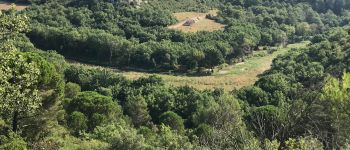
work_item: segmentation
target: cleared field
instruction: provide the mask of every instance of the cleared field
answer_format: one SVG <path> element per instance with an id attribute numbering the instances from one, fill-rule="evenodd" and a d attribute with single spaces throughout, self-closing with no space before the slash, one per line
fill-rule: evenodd
<path id="1" fill-rule="evenodd" d="M 187 19 L 196 17 L 200 16 L 204 16 L 205 17 L 207 13 L 203 13 L 191 12 L 181 12 L 177 13 L 174 13 L 174 16 L 178 19 L 176 20 L 183 21 Z"/>
<path id="2" fill-rule="evenodd" d="M 248 59 L 243 63 L 228 66 L 217 72 L 211 76 L 194 77 L 182 76 L 177 76 L 158 74 L 154 74 L 135 72 L 122 72 L 127 78 L 133 80 L 143 76 L 156 75 L 160 76 L 169 84 L 176 86 L 182 86 L 186 85 L 202 90 L 206 89 L 221 88 L 225 89 L 226 91 L 230 91 L 254 84 L 257 79 L 257 76 L 270 68 L 273 59 L 279 55 L 284 54 L 293 48 L 301 48 L 306 46 L 309 42 L 302 42 L 304 43 L 292 44 L 289 45 L 285 48 L 281 48 L 273 54 L 264 56 L 258 56 L 258 54 Z M 260 51 L 259 53 L 264 53 L 264 51 Z"/>
<path id="3" fill-rule="evenodd" d="M 217 10 L 213 10 L 207 13 L 188 12 L 184 12 L 174 13 L 175 16 L 180 22 L 174 25 L 169 26 L 169 28 L 174 29 L 180 30 L 184 32 L 189 32 L 208 31 L 223 30 L 225 26 L 225 25 L 218 23 L 213 20 L 208 19 L 207 20 L 206 15 L 210 14 L 215 16 L 217 14 Z M 198 19 L 198 21 L 192 25 L 190 26 L 183 26 L 187 19 Z"/>
<path id="4" fill-rule="evenodd" d="M 0 10 L 7 10 L 11 9 L 13 5 L 11 5 L 13 4 L 8 2 L 2 1 L 0 1 Z M 27 6 L 28 7 L 27 5 L 17 4 L 16 5 L 15 9 L 18 11 L 24 10 Z"/>

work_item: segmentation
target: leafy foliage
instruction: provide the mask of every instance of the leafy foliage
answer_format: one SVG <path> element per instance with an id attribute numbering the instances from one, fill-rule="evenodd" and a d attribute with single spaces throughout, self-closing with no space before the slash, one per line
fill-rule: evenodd
<path id="1" fill-rule="evenodd" d="M 350 22 L 348 3 L 343 0 L 326 1 L 300 0 L 287 1 L 283 0 L 199 0 L 172 0 L 166 1 L 151 0 L 138 6 L 122 1 L 111 1 L 50 0 L 46 1 L 31 1 L 36 4 L 21 12 L 9 11 L 0 13 L 0 149 L 159 149 L 345 149 L 349 147 L 350 131 L 349 115 L 350 63 L 349 39 L 350 27 L 344 26 Z M 303 40 L 311 40 L 307 48 L 291 50 L 287 55 L 280 56 L 274 60 L 271 69 L 262 74 L 254 85 L 230 92 L 217 89 L 200 91 L 188 86 L 176 87 L 168 84 L 156 76 L 143 77 L 133 80 L 128 80 L 113 69 L 109 69 L 66 63 L 64 57 L 52 51 L 53 49 L 70 59 L 96 64 L 128 69 L 143 69 L 143 71 L 178 71 L 189 72 L 208 68 L 212 69 L 223 63 L 237 62 L 262 46 L 277 46 Z M 171 12 L 182 10 L 206 10 L 214 6 L 219 9 L 218 16 L 206 16 L 227 26 L 224 31 L 202 32 L 188 34 L 165 28 L 176 21 Z M 194 6 L 184 8 L 188 3 Z"/>

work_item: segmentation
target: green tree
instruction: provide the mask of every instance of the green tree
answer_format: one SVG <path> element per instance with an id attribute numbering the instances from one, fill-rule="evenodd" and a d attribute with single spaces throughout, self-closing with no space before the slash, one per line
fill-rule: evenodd
<path id="1" fill-rule="evenodd" d="M 17 49 L 14 46 L 14 41 L 10 41 L 16 39 L 16 35 L 21 32 L 27 31 L 28 27 L 27 21 L 28 23 L 28 19 L 26 16 L 22 15 L 17 15 L 16 11 L 14 10 L 12 10 L 5 14 L 0 11 L 0 51 L 4 51 L 13 50 Z"/>
<path id="2" fill-rule="evenodd" d="M 259 108 L 254 108 L 249 113 L 247 117 L 247 123 L 251 130 L 253 130 L 261 140 L 267 139 L 272 140 L 273 140 L 279 137 L 282 132 L 283 134 L 284 128 L 284 122 L 283 111 L 274 106 L 266 105 L 267 106 L 257 107 Z"/>
<path id="3" fill-rule="evenodd" d="M 169 127 L 164 125 L 161 125 L 159 130 L 160 130 L 158 134 L 159 135 L 158 139 L 158 143 L 156 143 L 156 147 L 160 149 L 169 149 L 173 150 L 180 149 L 194 149 L 194 147 L 189 140 L 187 136 L 182 135 L 177 132 L 173 130 Z"/>
<path id="4" fill-rule="evenodd" d="M 75 111 L 69 116 L 68 122 L 68 126 L 76 133 L 74 134 L 78 135 L 80 131 L 81 132 L 85 131 L 87 128 L 87 121 L 88 121 L 86 117 L 83 113 Z"/>
<path id="5" fill-rule="evenodd" d="M 1 39 L 5 37 L 10 37 L 20 32 L 23 32 L 27 30 L 28 28 L 28 19 L 26 16 L 22 15 L 17 15 L 17 13 L 13 11 L 8 12 L 10 13 L 5 14 L 0 11 L 0 35 Z"/>
<path id="6" fill-rule="evenodd" d="M 310 25 L 306 22 L 303 22 L 301 23 L 300 23 L 296 25 L 296 30 L 295 28 L 296 35 L 302 36 L 306 36 L 311 34 L 310 33 L 312 32 Z"/>
<path id="7" fill-rule="evenodd" d="M 284 149 L 297 150 L 322 150 L 324 149 L 322 143 L 318 140 L 312 137 L 301 137 L 297 139 L 293 139 L 291 138 L 285 142 L 285 146 Z"/>
<path id="8" fill-rule="evenodd" d="M 97 139 L 110 143 L 111 147 L 110 146 L 111 149 L 126 150 L 131 150 L 129 149 L 136 150 L 141 150 L 145 149 L 150 146 L 146 144 L 145 143 L 145 139 L 146 140 L 142 135 L 138 134 L 136 130 L 125 123 L 125 122 L 121 120 L 117 123 L 119 124 L 114 124 L 99 126 L 95 128 L 93 133 L 92 136 L 93 138 Z"/>
<path id="9" fill-rule="evenodd" d="M 210 100 L 195 113 L 193 117 L 193 121 L 197 126 L 204 123 L 210 126 L 211 130 L 205 132 L 210 132 L 209 136 L 204 136 L 207 134 L 203 134 L 199 140 L 200 145 L 206 146 L 212 149 L 224 149 L 229 147 L 235 149 L 243 149 L 247 146 L 255 146 L 257 145 L 250 142 L 255 142 L 254 138 L 247 132 L 243 124 L 242 117 L 242 113 L 238 102 L 232 95 L 224 94 L 214 100 Z M 210 129 L 207 126 L 206 130 Z M 253 149 L 252 148 L 247 149 Z"/>
<path id="10" fill-rule="evenodd" d="M 201 66 L 206 67 L 212 69 L 216 66 L 221 64 L 225 62 L 224 58 L 222 54 L 219 50 L 212 48 L 208 48 L 204 50 L 205 56 L 201 61 L 201 63 L 200 61 Z"/>
<path id="11" fill-rule="evenodd" d="M 331 125 L 331 126 L 333 130 L 334 142 L 338 145 L 342 145 L 346 142 L 348 142 L 344 139 L 349 139 L 350 137 L 349 135 L 350 131 L 350 120 L 348 119 L 350 116 L 350 100 L 350 91 L 349 93 L 350 87 L 350 73 L 344 73 L 341 80 L 331 77 L 328 79 L 323 89 L 323 95 L 322 97 L 324 104 L 323 104 L 325 108 L 325 113 L 330 116 L 328 118 L 332 120 Z"/>
<path id="12" fill-rule="evenodd" d="M 8 136 L 0 135 L 0 149 L 5 150 L 27 150 L 27 144 L 22 137 L 16 134 L 17 133 L 10 132 Z"/>
<path id="13" fill-rule="evenodd" d="M 69 82 L 69 84 L 68 82 L 65 86 L 65 97 L 68 98 L 73 98 L 78 95 L 79 92 L 81 92 L 81 89 L 79 85 L 74 83 Z"/>
<path id="14" fill-rule="evenodd" d="M 126 113 L 131 117 L 133 124 L 137 127 L 144 125 L 146 125 L 151 119 L 150 115 L 149 114 L 147 104 L 145 100 L 142 96 L 131 96 L 133 97 L 128 97 L 127 101 L 125 105 L 126 109 Z"/>
<path id="15" fill-rule="evenodd" d="M 205 139 L 206 137 L 210 137 L 213 131 L 213 128 L 210 126 L 206 124 L 200 124 L 194 131 L 195 134 L 197 134 L 195 135 L 199 137 L 199 139 Z"/>
<path id="16" fill-rule="evenodd" d="M 176 130 L 180 133 L 183 133 L 185 129 L 184 126 L 184 122 L 182 118 L 180 116 L 175 113 L 171 111 L 166 111 L 168 112 L 164 112 L 162 115 L 161 114 L 159 118 L 160 123 L 164 123 L 163 124 L 168 126 L 175 130 Z"/>
<path id="17" fill-rule="evenodd" d="M 40 107 L 41 103 L 41 97 L 39 96 L 39 92 L 37 88 L 37 84 L 39 83 L 40 71 L 37 65 L 34 61 L 30 60 L 18 52 L 1 52 L 0 56 L 0 108 L 1 114 L 5 115 L 12 116 L 12 129 L 15 133 L 18 129 L 18 124 L 19 118 L 32 114 Z"/>
<path id="18" fill-rule="evenodd" d="M 92 132 L 94 128 L 99 125 L 102 125 L 108 121 L 108 122 L 112 122 L 119 118 L 121 116 L 122 112 L 120 107 L 117 103 L 113 101 L 111 97 L 103 96 L 96 92 L 92 92 L 90 91 L 88 92 L 82 92 L 80 93 L 75 97 L 71 100 L 68 100 L 65 104 L 65 109 L 70 116 L 75 112 L 79 112 L 85 115 L 85 116 L 87 120 L 87 130 Z"/>

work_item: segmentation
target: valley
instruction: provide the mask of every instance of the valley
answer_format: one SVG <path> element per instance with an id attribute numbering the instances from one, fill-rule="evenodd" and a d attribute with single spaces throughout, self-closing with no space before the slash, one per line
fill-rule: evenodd
<path id="1" fill-rule="evenodd" d="M 309 42 L 303 42 L 301 43 L 291 44 L 285 47 L 279 47 L 277 51 L 268 55 L 266 51 L 258 51 L 254 52 L 251 57 L 247 58 L 245 62 L 240 63 L 232 65 L 227 65 L 221 69 L 215 68 L 215 71 L 213 75 L 205 76 L 197 76 L 175 75 L 170 75 L 155 73 L 149 73 L 130 71 L 123 71 L 116 69 L 111 68 L 107 68 L 107 69 L 120 74 L 131 80 L 136 80 L 142 77 L 148 77 L 154 75 L 161 77 L 167 84 L 175 86 L 189 86 L 195 88 L 199 90 L 208 90 L 216 88 L 221 88 L 226 91 L 230 91 L 241 88 L 247 86 L 253 85 L 258 79 L 258 75 L 269 69 L 273 59 L 280 55 L 286 54 L 289 50 L 296 48 L 305 48 Z M 101 67 L 87 64 L 82 64 L 75 61 L 67 61 L 72 64 L 85 66 L 91 68 L 99 68 L 103 69 L 105 67 Z"/>
<path id="2" fill-rule="evenodd" d="M 0 150 L 222 150 L 345 150 L 350 149 L 350 1 L 344 0 L 143 0 L 0 0 Z M 17 3 L 16 7 L 10 10 L 12 3 Z"/>

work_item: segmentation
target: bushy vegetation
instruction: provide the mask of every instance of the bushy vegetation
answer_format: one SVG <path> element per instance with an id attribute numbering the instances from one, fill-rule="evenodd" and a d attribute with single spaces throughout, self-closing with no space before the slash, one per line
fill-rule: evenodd
<path id="1" fill-rule="evenodd" d="M 68 1 L 51 1 L 38 5 L 34 5 L 27 10 L 19 13 L 12 10 L 0 14 L 0 149 L 118 149 L 122 150 L 137 149 L 294 149 L 347 149 L 349 145 L 350 126 L 349 122 L 350 58 L 350 26 L 345 26 L 347 7 L 338 5 L 331 8 L 321 8 L 297 1 L 288 2 L 227 0 L 217 17 L 209 16 L 227 25 L 225 31 L 207 32 L 188 34 L 166 29 L 165 26 L 175 21 L 169 10 L 164 9 L 154 9 L 148 5 L 137 9 L 123 3 L 113 3 L 101 1 Z M 254 85 L 230 92 L 218 89 L 200 91 L 188 86 L 176 87 L 167 84 L 158 76 L 143 77 L 136 80 L 129 80 L 110 69 L 102 69 L 65 63 L 64 57 L 49 49 L 53 49 L 69 58 L 93 63 L 121 67 L 134 67 L 148 69 L 176 70 L 181 68 L 194 69 L 201 67 L 211 68 L 232 59 L 246 55 L 259 45 L 272 45 L 301 40 L 308 39 L 312 42 L 305 48 L 292 50 L 287 54 L 274 59 L 271 69 L 262 74 Z M 331 15 L 338 21 L 331 21 L 325 15 Z M 335 7 L 342 11 L 331 14 Z M 309 20 L 310 14 L 316 15 Z"/>
<path id="2" fill-rule="evenodd" d="M 198 68 L 212 68 L 221 64 L 234 62 L 256 50 L 258 46 L 282 45 L 307 39 L 311 36 L 326 31 L 328 28 L 347 24 L 349 17 L 346 11 L 339 16 L 330 11 L 324 14 L 314 10 L 310 5 L 303 3 L 260 2 L 255 4 L 245 4 L 239 5 L 234 2 L 204 1 L 200 2 L 194 1 L 167 1 L 168 5 L 156 0 L 140 5 L 143 7 L 137 8 L 121 2 L 111 3 L 107 1 L 84 2 L 79 0 L 61 1 L 52 0 L 40 5 L 33 6 L 24 12 L 31 20 L 31 30 L 27 35 L 38 48 L 46 50 L 54 50 L 70 59 L 101 65 L 110 66 L 122 69 L 139 69 L 151 71 L 181 71 L 185 72 L 199 70 Z M 225 31 L 201 32 L 190 34 L 165 28 L 176 21 L 171 12 L 177 10 L 176 7 L 185 8 L 183 5 L 188 3 L 192 6 L 199 7 L 203 6 L 210 7 L 220 7 L 219 16 L 207 16 L 226 25 Z M 175 6 L 173 10 L 164 6 Z"/>

